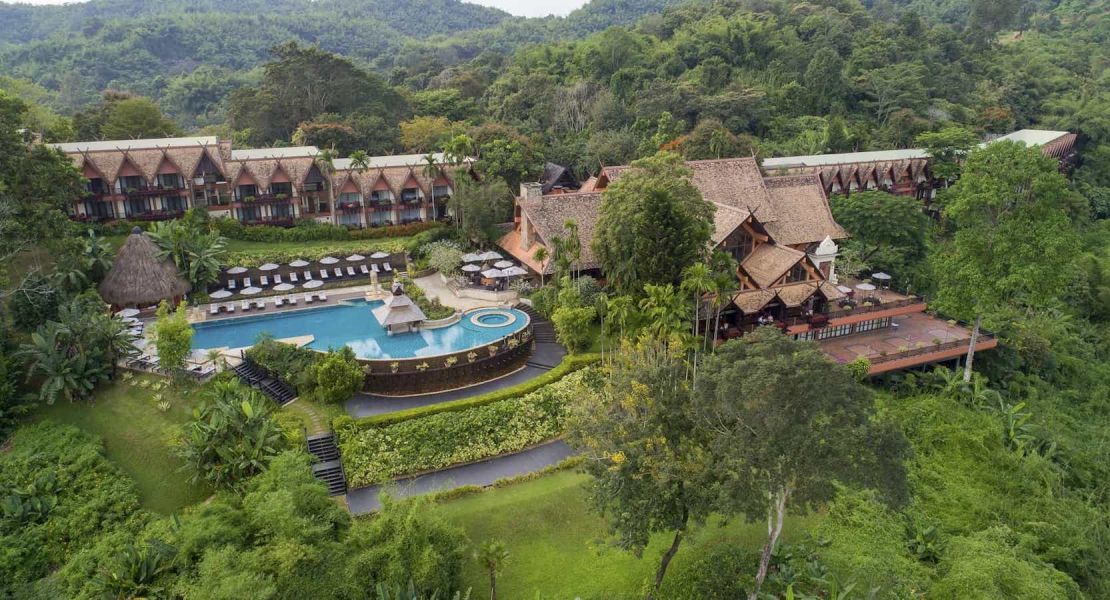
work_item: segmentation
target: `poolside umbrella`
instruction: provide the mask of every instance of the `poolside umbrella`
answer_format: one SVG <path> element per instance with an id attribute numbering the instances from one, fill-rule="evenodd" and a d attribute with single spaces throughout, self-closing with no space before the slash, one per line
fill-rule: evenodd
<path id="1" fill-rule="evenodd" d="M 270 271 L 278 269 L 279 265 L 272 263 L 266 263 L 258 268 L 262 271 Z"/>
<path id="2" fill-rule="evenodd" d="M 288 291 L 294 289 L 294 285 L 287 283 L 283 283 L 273 287 L 275 291 L 283 292 Z"/>
<path id="3" fill-rule="evenodd" d="M 470 263 L 471 262 L 478 262 L 483 260 L 480 254 L 474 253 L 469 253 L 463 255 L 461 259 L 464 262 Z"/>
<path id="4" fill-rule="evenodd" d="M 528 274 L 528 271 L 518 266 L 511 266 L 503 271 L 505 277 L 510 277 L 523 276 Z"/>
<path id="5" fill-rule="evenodd" d="M 492 279 L 506 277 L 503 271 L 496 269 L 489 269 L 482 272 L 483 277 Z"/>
<path id="6" fill-rule="evenodd" d="M 495 263 L 494 267 L 498 269 L 507 269 L 515 265 L 510 261 L 502 260 Z"/>
<path id="7" fill-rule="evenodd" d="M 873 291 L 877 289 L 874 285 L 867 283 L 860 283 L 855 286 L 857 290 L 866 291 Z"/>
<path id="8" fill-rule="evenodd" d="M 236 266 L 228 269 L 226 273 L 230 275 L 235 275 L 244 273 L 248 270 L 244 267 L 240 266 Z"/>
<path id="9" fill-rule="evenodd" d="M 490 261 L 499 260 L 503 258 L 503 256 L 497 252 L 492 250 L 480 254 L 479 256 L 481 261 Z"/>
<path id="10" fill-rule="evenodd" d="M 349 256 L 345 259 L 349 262 L 357 262 L 365 260 L 366 257 L 356 253 Z"/>
<path id="11" fill-rule="evenodd" d="M 877 280 L 884 281 L 889 281 L 892 277 L 884 272 L 877 272 L 872 275 L 872 278 Z"/>
<path id="12" fill-rule="evenodd" d="M 138 309 L 132 308 L 127 308 L 114 313 L 118 316 L 125 319 L 128 318 L 132 318 L 137 316 L 141 313 Z"/>
<path id="13" fill-rule="evenodd" d="M 302 285 L 306 289 L 313 289 L 321 287 L 323 285 L 323 281 L 314 279 L 306 282 Z"/>
<path id="14" fill-rule="evenodd" d="M 461 267 L 462 272 L 476 272 L 481 271 L 481 266 L 474 264 L 466 264 Z"/>
<path id="15" fill-rule="evenodd" d="M 389 258 L 390 254 L 380 251 L 379 251 L 372 253 L 371 258 L 376 259 Z"/>
<path id="16" fill-rule="evenodd" d="M 251 286 L 253 287 L 244 288 L 240 293 L 244 295 L 252 295 L 260 293 L 262 291 L 261 288 Z"/>
<path id="17" fill-rule="evenodd" d="M 221 289 L 210 294 L 209 297 L 215 299 L 223 299 L 232 296 L 232 292 L 225 289 Z"/>
<path id="18" fill-rule="evenodd" d="M 322 264 L 329 265 L 334 264 L 339 262 L 338 259 L 330 256 L 326 256 L 318 261 Z"/>
<path id="19" fill-rule="evenodd" d="M 300 268 L 305 267 L 311 264 L 301 259 L 297 259 L 289 263 L 289 267 Z"/>
<path id="20" fill-rule="evenodd" d="M 842 285 L 838 285 L 837 288 L 840 292 L 847 294 L 853 292 L 852 288 Z"/>

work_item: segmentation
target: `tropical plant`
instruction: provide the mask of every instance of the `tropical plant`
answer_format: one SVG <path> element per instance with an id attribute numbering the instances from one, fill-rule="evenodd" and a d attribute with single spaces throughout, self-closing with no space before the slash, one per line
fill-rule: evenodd
<path id="1" fill-rule="evenodd" d="M 640 300 L 639 307 L 643 315 L 646 331 L 657 339 L 668 340 L 675 336 L 680 336 L 684 333 L 686 312 L 683 301 L 672 284 L 659 285 L 645 284 L 644 289 L 646 296 Z"/>
<path id="2" fill-rule="evenodd" d="M 435 200 L 435 182 L 441 172 L 434 155 L 428 154 L 423 156 L 424 165 L 422 171 L 423 175 L 430 181 L 432 211 L 432 221 L 438 220 L 437 207 Z"/>
<path id="3" fill-rule="evenodd" d="M 170 313 L 170 304 L 164 300 L 159 306 L 156 313 L 157 319 L 152 329 L 152 342 L 157 351 L 161 367 L 171 370 L 180 370 L 184 368 L 186 359 L 191 351 L 191 342 L 194 331 L 187 318 L 185 302 L 180 303 L 174 311 Z"/>
<path id="4" fill-rule="evenodd" d="M 497 596 L 496 587 L 496 580 L 497 576 L 503 569 L 510 555 L 504 543 L 500 540 L 487 540 L 481 544 L 475 554 L 475 558 L 484 571 L 489 575 L 491 593 L 490 600 L 496 600 Z"/>
<path id="5" fill-rule="evenodd" d="M 69 401 L 81 399 L 89 395 L 95 388 L 97 384 L 108 379 L 107 366 L 85 354 L 71 352 L 71 347 L 67 342 L 69 334 L 62 324 L 51 322 L 41 327 L 31 335 L 31 341 L 23 345 L 18 355 L 28 360 L 27 381 L 37 377 L 41 378 L 38 394 L 39 400 L 51 405 L 60 398 Z"/>
<path id="6" fill-rule="evenodd" d="M 108 596 L 118 598 L 142 598 L 160 595 L 163 590 L 157 583 L 161 575 L 172 568 L 177 549 L 159 540 L 154 539 L 141 547 L 129 542 L 115 558 L 114 561 L 99 574 L 98 584 L 100 589 Z"/>

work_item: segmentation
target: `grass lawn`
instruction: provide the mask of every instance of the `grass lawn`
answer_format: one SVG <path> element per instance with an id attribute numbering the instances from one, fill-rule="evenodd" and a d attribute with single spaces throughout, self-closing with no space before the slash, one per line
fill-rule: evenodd
<path id="1" fill-rule="evenodd" d="M 503 540 L 511 556 L 498 581 L 498 595 L 507 598 L 558 598 L 609 599 L 642 598 L 645 583 L 652 578 L 662 553 L 672 540 L 672 535 L 656 535 L 641 559 L 605 544 L 606 527 L 604 521 L 588 509 L 583 485 L 589 476 L 571 471 L 564 471 L 537 479 L 441 503 L 439 508 L 447 518 L 463 528 L 474 546 L 488 539 Z M 761 547 L 766 535 L 766 525 L 736 519 L 724 527 L 711 524 L 692 532 L 681 547 L 668 572 L 672 573 L 698 554 L 699 549 L 724 540 L 736 541 L 754 550 Z M 489 595 L 488 577 L 473 560 L 467 560 L 463 576 L 463 586 L 472 588 L 471 598 L 481 598 Z M 817 523 L 820 517 L 787 518 L 783 538 L 789 542 Z"/>
<path id="2" fill-rule="evenodd" d="M 160 391 L 172 405 L 166 413 L 159 410 L 153 397 L 156 392 L 149 387 L 141 387 L 138 382 L 168 382 L 163 378 L 147 375 L 138 375 L 133 379 L 136 385 L 120 380 L 98 391 L 93 402 L 68 403 L 63 401 L 40 409 L 38 416 L 74 425 L 103 439 L 108 457 L 136 481 L 144 507 L 165 515 L 205 499 L 212 493 L 206 486 L 190 483 L 189 474 L 179 470 L 183 463 L 171 452 L 179 426 L 191 418 L 191 412 L 197 401 L 197 387 L 190 384 L 188 388 L 178 390 L 168 387 Z"/>

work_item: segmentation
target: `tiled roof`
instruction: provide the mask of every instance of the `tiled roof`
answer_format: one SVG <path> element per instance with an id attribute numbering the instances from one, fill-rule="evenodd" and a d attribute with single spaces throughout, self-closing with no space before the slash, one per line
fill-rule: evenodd
<path id="1" fill-rule="evenodd" d="M 746 209 L 739 209 L 724 205 L 716 204 L 716 211 L 714 215 L 714 230 L 711 236 L 711 241 L 714 246 L 718 245 L 722 242 L 738 227 L 748 219 L 751 215 Z"/>
<path id="2" fill-rule="evenodd" d="M 739 292 L 732 297 L 732 301 L 743 313 L 748 315 L 758 313 L 769 301 L 775 297 L 775 291 L 767 289 L 760 290 L 750 290 Z"/>
<path id="3" fill-rule="evenodd" d="M 216 146 L 219 142 L 215 136 L 201 136 L 197 137 L 161 138 L 129 140 L 116 140 L 47 144 L 67 154 L 85 152 L 100 152 L 105 151 L 120 152 L 126 150 L 157 149 L 185 147 Z"/>
<path id="4" fill-rule="evenodd" d="M 295 147 L 284 147 L 249 149 L 232 149 L 230 158 L 233 160 L 260 160 L 282 158 L 305 157 L 316 157 L 320 152 L 318 148 L 314 146 L 297 146 Z"/>
<path id="5" fill-rule="evenodd" d="M 805 257 L 805 253 L 788 247 L 770 243 L 758 245 L 743 261 L 740 265 L 752 278 L 760 288 L 766 288 L 770 286 L 802 259 Z"/>
<path id="6" fill-rule="evenodd" d="M 814 294 L 818 288 L 818 282 L 800 282 L 775 288 L 774 291 L 786 307 L 791 308 L 800 306 Z"/>
<path id="7" fill-rule="evenodd" d="M 847 296 L 839 290 L 837 286 L 827 281 L 822 281 L 819 285 L 819 289 L 827 300 L 832 301 L 841 299 Z"/>
<path id="8" fill-rule="evenodd" d="M 599 217 L 602 193 L 572 193 L 528 199 L 518 199 L 523 214 L 529 219 L 544 244 L 550 248 L 554 237 L 565 235 L 565 223 L 572 220 L 577 224 L 579 237 L 581 241 L 581 257 L 578 266 L 583 269 L 593 269 L 599 266 L 592 247 L 596 226 Z M 552 265 L 548 260 L 547 270 L 550 272 Z"/>
<path id="9" fill-rule="evenodd" d="M 818 242 L 827 237 L 842 239 L 848 237 L 848 233 L 834 220 L 822 187 L 817 177 L 810 175 L 766 178 L 765 182 L 775 217 L 773 221 L 761 221 L 772 237 L 779 244 L 791 245 Z"/>

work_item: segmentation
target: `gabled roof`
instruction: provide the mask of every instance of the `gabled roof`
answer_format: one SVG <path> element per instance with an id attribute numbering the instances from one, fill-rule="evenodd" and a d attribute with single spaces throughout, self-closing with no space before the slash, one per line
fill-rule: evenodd
<path id="1" fill-rule="evenodd" d="M 571 193 L 544 197 L 518 200 L 523 215 L 530 221 L 544 244 L 550 246 L 554 238 L 565 234 L 565 223 L 572 220 L 577 224 L 581 248 L 579 267 L 583 269 L 593 269 L 599 266 L 592 247 L 602 199 L 601 193 Z M 548 271 L 552 266 L 551 261 L 548 261 Z"/>
<path id="2" fill-rule="evenodd" d="M 748 315 L 758 313 L 769 301 L 775 297 L 775 291 L 767 289 L 762 289 L 758 290 L 750 290 L 738 292 L 732 297 L 732 301 L 743 313 Z"/>
<path id="3" fill-rule="evenodd" d="M 790 284 L 775 288 L 775 292 L 786 307 L 791 308 L 800 306 L 814 294 L 818 290 L 819 286 L 818 282 L 810 281 Z"/>
<path id="4" fill-rule="evenodd" d="M 218 138 L 214 136 L 200 136 L 196 137 L 162 138 L 127 140 L 114 140 L 47 144 L 66 153 L 93 152 L 118 152 L 126 150 L 158 149 L 188 147 L 209 146 L 218 146 Z"/>
<path id="5" fill-rule="evenodd" d="M 760 220 L 771 236 L 779 244 L 791 245 L 818 242 L 827 237 L 842 239 L 850 236 L 834 219 L 822 186 L 816 175 L 803 175 L 801 176 L 773 177 L 765 180 L 775 218 L 771 222 Z"/>
<path id="6" fill-rule="evenodd" d="M 713 246 L 719 245 L 734 231 L 750 218 L 751 214 L 745 209 L 739 209 L 724 205 L 716 204 L 716 211 L 714 217 L 714 230 L 711 235 L 711 241 Z"/>
<path id="7" fill-rule="evenodd" d="M 806 257 L 805 253 L 788 247 L 770 243 L 758 245 L 743 261 L 740 266 L 760 288 L 767 288 L 789 271 L 796 264 Z"/>

